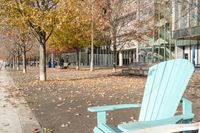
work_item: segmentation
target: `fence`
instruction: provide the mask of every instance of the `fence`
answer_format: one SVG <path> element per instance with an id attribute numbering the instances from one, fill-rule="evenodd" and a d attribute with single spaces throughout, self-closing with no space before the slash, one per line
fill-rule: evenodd
<path id="1" fill-rule="evenodd" d="M 112 66 L 113 64 L 113 54 L 94 54 L 94 66 L 103 66 L 101 67 Z M 89 66 L 90 64 L 91 56 L 92 55 L 84 52 L 81 52 L 79 55 L 79 62 L 80 66 Z M 68 55 L 68 62 L 72 63 L 70 64 L 72 65 L 76 65 L 77 56 L 76 53 L 71 53 L 69 54 Z"/>

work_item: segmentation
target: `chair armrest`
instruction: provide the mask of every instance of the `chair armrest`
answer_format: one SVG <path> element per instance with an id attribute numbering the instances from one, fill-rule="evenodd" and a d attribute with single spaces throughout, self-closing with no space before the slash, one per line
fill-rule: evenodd
<path id="1" fill-rule="evenodd" d="M 191 124 L 170 124 L 153 127 L 150 127 L 142 129 L 140 129 L 135 131 L 133 130 L 134 131 L 122 132 L 125 133 L 157 133 L 164 130 L 165 133 L 172 133 L 176 132 L 187 131 L 198 130 L 200 127 L 200 123 L 195 123 Z"/>
<path id="2" fill-rule="evenodd" d="M 88 111 L 93 112 L 103 112 L 116 110 L 120 109 L 133 108 L 137 108 L 141 107 L 141 104 L 121 104 L 119 105 L 112 105 L 104 106 L 94 107 L 90 107 L 89 106 Z"/>
<path id="3" fill-rule="evenodd" d="M 132 122 L 128 123 L 123 123 L 118 125 L 118 128 L 123 131 L 129 131 L 138 129 L 147 128 L 158 126 L 170 124 L 175 124 L 185 119 L 187 119 L 193 117 L 192 113 L 191 115 L 179 115 L 164 119 L 159 120 L 145 121 L 141 121 L 136 123 Z"/>

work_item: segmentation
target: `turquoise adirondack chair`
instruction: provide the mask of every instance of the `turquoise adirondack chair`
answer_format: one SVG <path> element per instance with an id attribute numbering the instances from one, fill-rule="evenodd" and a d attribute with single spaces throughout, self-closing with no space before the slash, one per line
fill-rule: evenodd
<path id="1" fill-rule="evenodd" d="M 151 67 L 148 72 L 148 75 L 144 93 L 142 104 L 127 104 L 115 105 L 95 107 L 89 107 L 87 111 L 93 112 L 97 112 L 97 126 L 93 129 L 94 133 L 121 133 L 127 131 L 132 131 L 140 129 L 163 125 L 168 124 L 175 124 L 182 121 L 184 123 L 190 123 L 195 115 L 192 112 L 192 103 L 188 100 L 183 97 L 184 92 L 192 75 L 194 71 L 194 65 L 187 60 L 181 59 L 175 59 L 177 60 L 172 60 L 160 63 Z M 106 111 L 110 111 L 122 109 L 126 108 L 140 108 L 139 122 L 133 122 L 121 124 L 115 127 L 107 124 L 106 119 Z M 179 103 L 182 103 L 183 113 L 179 115 L 175 115 Z"/>

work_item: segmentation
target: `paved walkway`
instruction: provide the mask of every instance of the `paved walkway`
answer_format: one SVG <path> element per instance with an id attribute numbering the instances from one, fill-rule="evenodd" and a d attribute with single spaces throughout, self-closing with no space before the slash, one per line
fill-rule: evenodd
<path id="1" fill-rule="evenodd" d="M 37 121 L 33 115 L 31 111 L 28 106 L 25 106 L 25 100 L 22 98 L 18 99 L 10 98 L 8 96 L 8 92 L 6 91 L 6 87 L 8 87 L 14 84 L 11 78 L 6 74 L 6 70 L 1 70 L 0 73 L 0 133 L 32 133 L 34 129 L 38 128 L 39 130 L 40 128 L 40 127 Z"/>

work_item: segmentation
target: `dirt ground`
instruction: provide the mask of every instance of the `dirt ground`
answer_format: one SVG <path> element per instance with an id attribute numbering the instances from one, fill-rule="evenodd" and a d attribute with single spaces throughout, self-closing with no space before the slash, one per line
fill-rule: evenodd
<path id="1" fill-rule="evenodd" d="M 146 77 L 128 76 L 121 76 L 121 70 L 119 70 L 114 75 L 111 69 L 94 70 L 94 72 L 84 69 L 80 70 L 68 69 L 63 70 L 59 69 L 48 69 L 48 82 L 39 82 L 38 77 L 39 72 L 38 68 L 30 67 L 27 75 L 21 73 L 23 72 L 9 71 L 9 74 L 13 79 L 16 85 L 20 89 L 16 90 L 14 87 L 10 88 L 11 96 L 24 96 L 27 101 L 28 106 L 29 105 L 42 127 L 47 128 L 54 130 L 54 133 L 92 133 L 93 128 L 96 124 L 96 114 L 88 112 L 87 108 L 91 106 L 96 106 L 113 104 L 128 103 L 141 103 L 141 98 L 142 100 L 144 86 L 146 81 Z M 195 121 L 200 120 L 200 70 L 197 70 L 195 73 L 185 94 L 186 97 L 190 99 L 193 103 L 193 110 L 196 115 Z M 113 124 L 117 124 L 121 122 L 125 122 L 137 120 L 139 112 L 139 110 L 127 109 L 125 110 L 115 111 L 111 113 L 110 111 L 108 114 L 108 121 Z"/>

